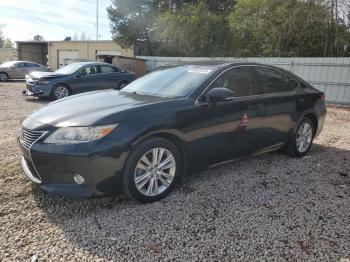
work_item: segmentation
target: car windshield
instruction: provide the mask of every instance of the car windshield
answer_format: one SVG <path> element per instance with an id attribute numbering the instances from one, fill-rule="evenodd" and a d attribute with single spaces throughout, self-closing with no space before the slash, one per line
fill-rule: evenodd
<path id="1" fill-rule="evenodd" d="M 17 62 L 13 61 L 10 61 L 0 64 L 1 67 L 11 67 L 12 66 Z"/>
<path id="2" fill-rule="evenodd" d="M 215 72 L 216 68 L 209 66 L 204 66 L 186 65 L 188 66 L 166 67 L 159 68 L 131 83 L 121 90 L 124 92 L 135 93 L 163 97 L 184 97 L 188 95 L 197 88 Z"/>
<path id="3" fill-rule="evenodd" d="M 59 74 L 71 74 L 75 72 L 81 68 L 82 66 L 82 64 L 74 63 L 72 64 L 70 64 L 59 69 L 54 72 L 54 73 Z"/>

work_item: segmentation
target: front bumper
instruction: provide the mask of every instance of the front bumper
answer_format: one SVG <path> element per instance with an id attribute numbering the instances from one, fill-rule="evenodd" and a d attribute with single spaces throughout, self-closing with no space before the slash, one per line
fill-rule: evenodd
<path id="1" fill-rule="evenodd" d="M 32 145 L 30 149 L 26 149 L 18 138 L 18 143 L 21 149 L 23 155 L 21 159 L 22 168 L 26 177 L 36 184 L 43 190 L 48 192 L 62 195 L 83 197 L 115 194 L 119 192 L 121 183 L 123 167 L 128 153 L 125 151 L 108 148 L 96 152 L 90 153 L 81 147 L 74 150 L 68 150 L 67 154 L 62 154 L 62 146 L 37 143 Z M 79 184 L 74 180 L 74 176 L 78 174 L 84 178 L 85 183 Z M 61 150 L 55 150 L 55 147 L 61 147 Z"/>
<path id="2" fill-rule="evenodd" d="M 53 86 L 49 85 L 51 84 L 45 85 L 39 85 L 35 83 L 36 84 L 29 84 L 27 81 L 27 87 L 25 91 L 24 89 L 22 93 L 25 94 L 23 95 L 42 97 L 48 97 L 52 94 L 51 93 Z"/>

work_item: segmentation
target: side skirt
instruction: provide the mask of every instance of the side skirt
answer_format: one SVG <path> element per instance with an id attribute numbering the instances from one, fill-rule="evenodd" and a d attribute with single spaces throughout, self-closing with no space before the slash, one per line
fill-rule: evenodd
<path id="1" fill-rule="evenodd" d="M 271 152 L 277 151 L 283 147 L 284 145 L 284 143 L 283 142 L 274 145 L 257 151 L 252 154 L 245 156 L 240 157 L 213 164 L 213 165 L 208 166 L 208 168 L 214 168 L 218 166 L 224 165 L 240 160 L 247 158 L 250 156 L 256 156 Z"/>

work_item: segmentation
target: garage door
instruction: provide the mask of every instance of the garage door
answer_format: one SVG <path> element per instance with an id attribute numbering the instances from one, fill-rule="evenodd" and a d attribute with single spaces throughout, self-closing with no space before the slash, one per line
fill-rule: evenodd
<path id="1" fill-rule="evenodd" d="M 58 57 L 59 67 L 61 67 L 67 65 L 69 60 L 79 59 L 79 51 L 77 50 L 59 50 L 58 53 Z"/>

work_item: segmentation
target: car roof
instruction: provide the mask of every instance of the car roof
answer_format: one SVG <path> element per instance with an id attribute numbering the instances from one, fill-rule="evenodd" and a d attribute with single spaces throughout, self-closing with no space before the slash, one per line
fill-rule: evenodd
<path id="1" fill-rule="evenodd" d="M 19 63 L 31 63 L 38 64 L 38 63 L 30 61 L 15 60 L 11 60 L 13 61 L 7 61 L 5 62 Z"/>
<path id="2" fill-rule="evenodd" d="M 256 66 L 265 66 L 274 67 L 274 66 L 266 64 L 249 62 L 228 62 L 217 60 L 202 60 L 204 61 L 184 62 L 178 62 L 170 63 L 159 67 L 168 67 L 187 66 L 207 66 L 222 69 L 234 66 L 243 66 L 247 65 Z"/>
<path id="3" fill-rule="evenodd" d="M 117 66 L 109 63 L 100 62 L 96 61 L 89 61 L 87 62 L 80 62 L 70 63 L 73 64 L 77 64 L 82 66 L 89 65 L 104 65 L 113 66 Z"/>

